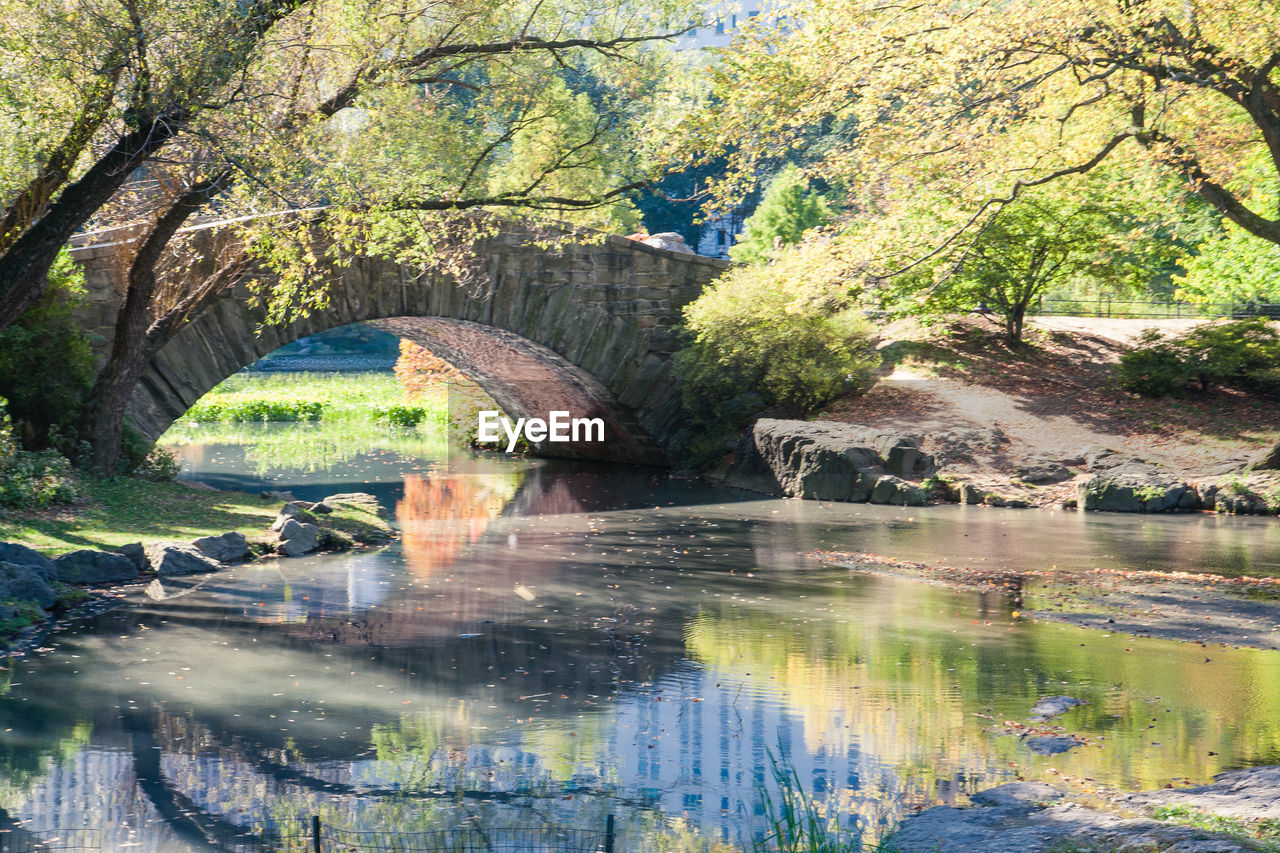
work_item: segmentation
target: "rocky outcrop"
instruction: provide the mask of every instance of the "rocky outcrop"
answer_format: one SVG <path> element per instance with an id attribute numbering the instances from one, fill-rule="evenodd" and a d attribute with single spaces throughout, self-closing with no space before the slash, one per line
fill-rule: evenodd
<path id="1" fill-rule="evenodd" d="M 1217 815 L 1245 820 L 1280 820 L 1280 766 L 1268 766 L 1222 773 L 1209 785 L 1178 789 L 1172 788 L 1134 794 L 1125 799 L 1125 804 L 1137 808 L 1175 807 L 1183 806 Z"/>
<path id="2" fill-rule="evenodd" d="M 146 554 L 150 564 L 158 576 L 163 577 L 181 576 L 218 571 L 223 568 L 223 564 L 207 556 L 192 544 L 176 542 L 160 542 L 146 546 Z"/>
<path id="3" fill-rule="evenodd" d="M 1202 508 L 1203 502 L 1195 487 L 1161 465 L 1137 459 L 1120 459 L 1113 455 L 1096 457 L 1093 465 L 1104 469 L 1078 486 L 1077 501 L 1080 509 L 1122 512 L 1164 512 L 1180 509 L 1192 510 Z"/>
<path id="4" fill-rule="evenodd" d="M 238 532 L 232 531 L 220 535 L 202 537 L 194 540 L 192 544 L 202 553 L 212 559 L 225 564 L 240 562 L 248 558 L 250 554 L 247 541 L 244 535 Z"/>
<path id="5" fill-rule="evenodd" d="M 385 520 L 386 511 L 374 496 L 366 493 L 341 493 L 329 496 L 318 502 L 290 501 L 282 507 L 271 529 L 277 536 L 273 551 L 284 556 L 295 557 L 321 550 L 334 551 L 349 549 L 356 544 L 377 544 L 389 541 L 393 536 L 393 530 Z"/>
<path id="6" fill-rule="evenodd" d="M 54 560 L 58 579 L 65 583 L 95 585 L 126 582 L 137 578 L 140 574 L 138 566 L 130 557 L 116 552 L 82 549 L 58 556 Z"/>
<path id="7" fill-rule="evenodd" d="M 759 419 L 740 440 L 724 477 L 728 485 L 773 495 L 823 500 L 918 506 L 935 497 L 963 504 L 1013 508 L 1047 506 L 1118 512 L 1149 513 L 1208 510 L 1234 514 L 1280 514 L 1280 470 L 1248 469 L 1241 458 L 1223 472 L 1201 467 L 1195 474 L 1099 445 L 1071 453 L 1039 452 L 1017 455 L 997 426 L 986 430 L 956 430 L 926 435 L 877 430 L 841 422 Z M 1257 464 L 1271 463 L 1259 453 Z"/>
<path id="8" fill-rule="evenodd" d="M 823 500 L 912 505 L 923 504 L 927 496 L 923 489 L 909 480 L 930 476 L 937 470 L 932 458 L 921 450 L 921 437 L 900 433 L 871 432 L 841 423 L 759 419 L 738 445 L 727 480 L 730 485 L 764 493 Z"/>
<path id="9" fill-rule="evenodd" d="M 885 845 L 898 853 L 1040 853 L 1071 849 L 1104 850 L 1157 850 L 1181 853 L 1242 853 L 1258 849 L 1247 842 L 1185 826 L 1179 826 L 1144 817 L 1126 818 L 1067 801 L 1064 794 L 1046 783 L 1016 781 L 973 795 L 970 808 L 936 807 L 907 818 Z M 1210 814 L 1255 819 L 1280 816 L 1280 768 L 1267 767 L 1224 774 L 1213 786 L 1133 795 L 1119 804 L 1132 810 L 1168 804 L 1184 805 Z"/>

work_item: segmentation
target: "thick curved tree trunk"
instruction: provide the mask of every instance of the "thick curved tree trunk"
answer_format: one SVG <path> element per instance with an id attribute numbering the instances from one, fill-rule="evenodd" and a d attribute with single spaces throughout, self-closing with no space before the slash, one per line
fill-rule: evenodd
<path id="1" fill-rule="evenodd" d="M 172 202 L 141 241 L 130 266 L 125 297 L 118 315 L 112 349 L 106 363 L 100 372 L 82 416 L 81 437 L 92 446 L 89 469 L 108 476 L 116 472 L 121 454 L 125 411 L 130 397 L 144 371 L 149 353 L 148 332 L 156 286 L 156 266 L 175 233 L 208 199 L 222 190 L 230 177 L 230 170 L 225 170 L 216 176 L 192 184 Z"/>

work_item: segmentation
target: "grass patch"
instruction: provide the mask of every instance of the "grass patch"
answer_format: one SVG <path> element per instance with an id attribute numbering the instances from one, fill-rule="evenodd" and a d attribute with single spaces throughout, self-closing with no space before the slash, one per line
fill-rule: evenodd
<path id="1" fill-rule="evenodd" d="M 388 542 L 393 536 L 393 528 L 382 516 L 381 509 L 376 501 L 353 499 L 330 503 L 333 508 L 333 512 L 318 517 L 317 523 L 324 528 L 326 532 L 339 538 L 365 544 L 376 544 Z"/>
<path id="2" fill-rule="evenodd" d="M 1276 853 L 1280 850 L 1280 820 L 1273 819 L 1251 820 L 1215 815 L 1182 805 L 1155 808 L 1150 815 L 1158 820 L 1199 829 L 1251 842 L 1261 851 Z"/>
<path id="3" fill-rule="evenodd" d="M 18 542 L 52 555 L 83 548 L 109 549 L 134 542 L 146 542 L 171 539 L 184 540 L 236 530 L 254 534 L 270 527 L 278 510 L 278 502 L 243 493 L 197 490 L 180 484 L 154 482 L 132 478 L 97 479 L 85 478 L 82 482 L 87 500 L 70 507 L 37 511 L 9 512 L 0 518 L 0 540 Z"/>
<path id="4" fill-rule="evenodd" d="M 392 372 L 287 372 L 268 374 L 238 374 L 225 380 L 200 399 L 175 425 L 180 428 L 185 425 L 211 423 L 297 422 L 383 421 L 398 425 L 412 426 L 429 417 L 437 406 L 409 405 L 404 390 Z M 443 419 L 445 407 L 442 399 L 438 419 Z"/>

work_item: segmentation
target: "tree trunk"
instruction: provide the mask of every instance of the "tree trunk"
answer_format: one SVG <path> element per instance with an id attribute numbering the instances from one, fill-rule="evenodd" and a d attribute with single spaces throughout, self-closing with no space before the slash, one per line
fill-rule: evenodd
<path id="1" fill-rule="evenodd" d="M 156 265 L 175 233 L 210 197 L 218 192 L 231 175 L 227 169 L 215 177 L 194 183 L 171 203 L 140 243 L 129 269 L 125 298 L 118 314 L 111 354 L 100 372 L 82 416 L 81 437 L 92 445 L 90 469 L 105 476 L 114 474 L 118 466 L 122 445 L 124 414 L 129 400 L 145 368 L 149 354 L 148 329 L 156 286 Z"/>
<path id="2" fill-rule="evenodd" d="M 1027 304 L 1019 303 L 1014 305 L 1006 316 L 1005 328 L 1007 341 L 1010 346 L 1015 347 L 1021 345 Z"/>
<path id="3" fill-rule="evenodd" d="M 0 257 L 0 330 L 4 329 L 20 316 L 47 288 L 49 269 L 68 240 L 127 180 L 137 167 L 172 138 L 189 118 L 185 113 L 163 116 L 140 129 L 122 137 L 79 179 L 68 186 L 40 217 Z"/>

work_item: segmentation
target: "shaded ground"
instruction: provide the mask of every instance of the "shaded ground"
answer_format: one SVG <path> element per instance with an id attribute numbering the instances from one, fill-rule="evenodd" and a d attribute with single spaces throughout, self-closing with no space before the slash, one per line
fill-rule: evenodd
<path id="1" fill-rule="evenodd" d="M 994 324 L 981 318 L 966 318 L 929 330 L 906 323 L 893 324 L 884 331 L 882 380 L 864 396 L 842 398 L 816 417 L 878 428 L 925 434 L 925 450 L 943 455 L 949 472 L 980 486 L 997 487 L 1037 506 L 1059 502 L 1074 494 L 1074 482 L 1035 487 L 1013 482 L 1018 463 L 1029 458 L 1082 456 L 1091 449 L 1111 448 L 1124 454 L 1167 464 L 1193 478 L 1213 478 L 1241 469 L 1251 452 L 1280 436 L 1277 401 L 1223 388 L 1178 399 L 1150 400 L 1120 389 L 1113 381 L 1113 369 L 1126 345 L 1113 336 L 1133 339 L 1144 327 L 1177 324 L 1180 331 L 1187 321 L 1105 320 L 1105 334 L 1062 327 L 1064 319 L 1077 327 L 1096 322 L 1081 318 L 1050 318 L 1051 327 L 1031 326 L 1025 347 L 1011 350 Z M 956 453 L 952 447 L 930 445 L 930 435 L 959 431 L 971 431 L 980 438 Z"/>

